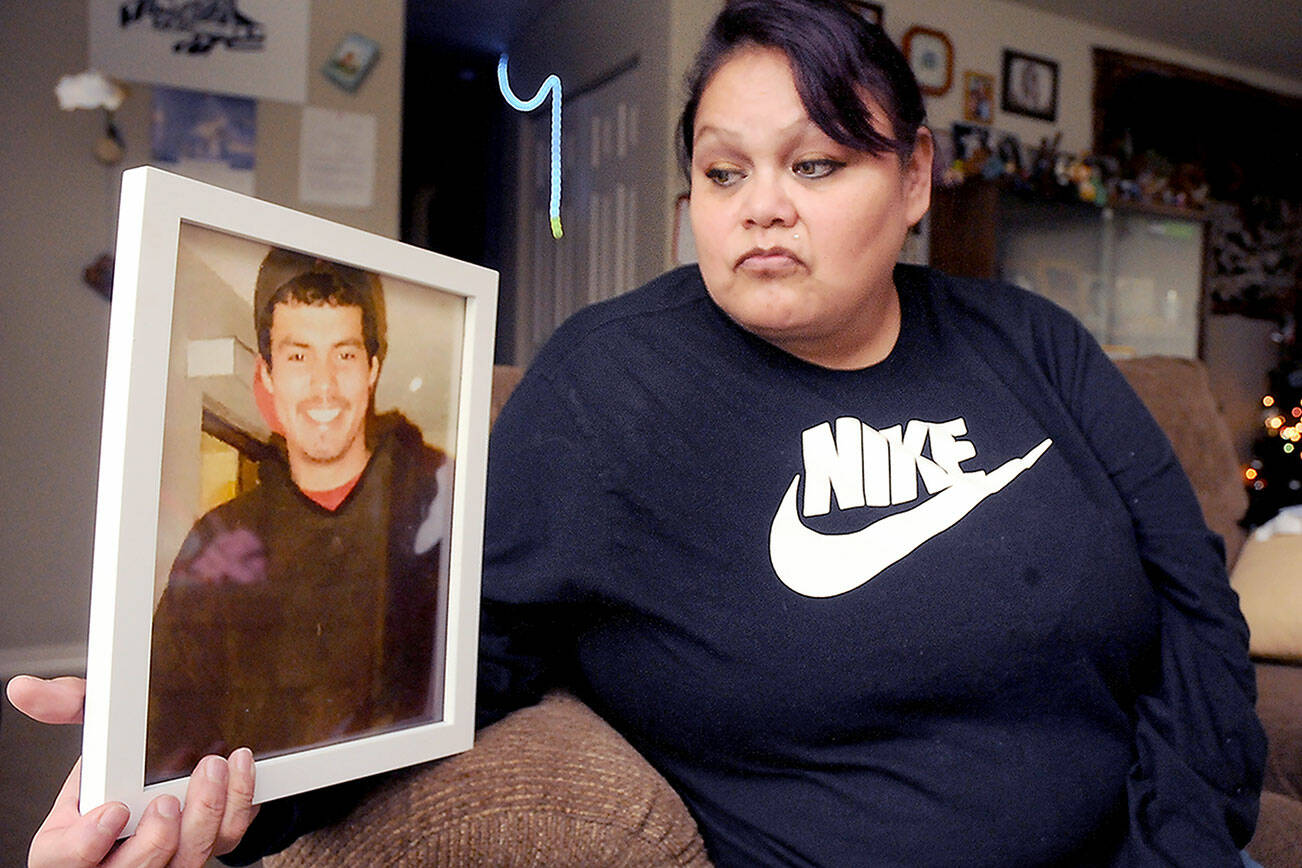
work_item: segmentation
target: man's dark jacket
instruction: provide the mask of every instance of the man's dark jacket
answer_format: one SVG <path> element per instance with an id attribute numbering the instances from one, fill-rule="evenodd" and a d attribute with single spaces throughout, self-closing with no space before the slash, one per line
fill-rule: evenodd
<path id="1" fill-rule="evenodd" d="M 371 419 L 368 435 L 373 454 L 355 487 L 335 510 L 328 510 L 303 494 L 291 479 L 282 437 L 274 437 L 275 454 L 259 464 L 259 485 L 201 517 L 183 544 L 153 620 L 146 775 L 150 782 L 188 774 L 202 756 L 249 746 L 259 758 L 440 716 L 446 575 L 439 565 L 446 549 L 449 491 L 439 491 L 445 455 L 423 443 L 420 431 L 397 412 Z"/>

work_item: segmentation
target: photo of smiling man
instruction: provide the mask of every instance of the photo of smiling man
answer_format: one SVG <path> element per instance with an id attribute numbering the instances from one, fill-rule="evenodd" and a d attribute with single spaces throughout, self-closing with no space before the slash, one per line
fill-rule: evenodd
<path id="1" fill-rule="evenodd" d="M 223 440 L 240 445 L 246 467 L 232 497 L 200 515 L 179 545 L 153 617 L 145 780 L 150 783 L 189 774 L 201 757 L 249 746 L 258 759 L 441 719 L 452 461 L 401 410 L 376 411 L 377 385 L 388 354 L 385 294 L 380 276 L 295 251 L 271 248 L 258 265 L 252 300 L 251 403 L 270 433 L 264 440 L 242 429 Z M 195 369 L 196 349 L 211 342 L 190 340 L 190 379 L 202 383 L 204 432 L 241 427 L 212 372 Z M 424 379 L 405 372 L 405 395 L 417 394 Z"/>

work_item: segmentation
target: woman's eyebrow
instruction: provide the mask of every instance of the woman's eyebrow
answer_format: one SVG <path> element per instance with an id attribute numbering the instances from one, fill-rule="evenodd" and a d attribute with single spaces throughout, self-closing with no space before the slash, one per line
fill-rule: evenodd
<path id="1" fill-rule="evenodd" d="M 742 136 L 742 131 L 731 129 L 713 124 L 705 124 L 698 127 L 693 138 L 694 144 L 711 135 L 720 139 L 729 144 Z M 774 131 L 773 136 L 778 137 L 789 137 L 800 136 L 816 132 L 825 135 L 809 117 L 802 117 Z"/>

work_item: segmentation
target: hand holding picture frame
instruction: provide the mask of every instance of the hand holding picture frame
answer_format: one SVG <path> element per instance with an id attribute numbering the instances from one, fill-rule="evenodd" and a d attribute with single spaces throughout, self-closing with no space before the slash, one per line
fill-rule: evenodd
<path id="1" fill-rule="evenodd" d="M 497 275 L 486 269 L 144 166 L 124 174 L 107 376 L 92 589 L 81 798 L 84 808 L 119 799 L 133 811 L 128 834 L 151 799 L 166 792 L 183 799 L 187 777 L 198 756 L 248 746 L 255 752 L 256 803 L 459 752 L 472 744 L 485 467 Z"/>

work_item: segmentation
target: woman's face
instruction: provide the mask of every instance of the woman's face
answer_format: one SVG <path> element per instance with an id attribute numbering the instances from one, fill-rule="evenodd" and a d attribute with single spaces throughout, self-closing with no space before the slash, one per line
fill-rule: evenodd
<path id="1" fill-rule="evenodd" d="M 797 93 L 789 61 L 779 50 L 757 47 L 738 50 L 720 66 L 703 91 L 695 118 L 690 211 L 702 274 L 711 297 L 737 324 L 801 359 L 831 368 L 856 369 L 881 361 L 892 349 L 899 330 L 899 306 L 891 273 L 909 227 L 920 219 L 929 205 L 932 144 L 928 131 L 921 130 L 913 154 L 904 165 L 893 152 L 875 156 L 840 145 L 811 121 Z M 885 117 L 870 101 L 874 118 Z"/>

